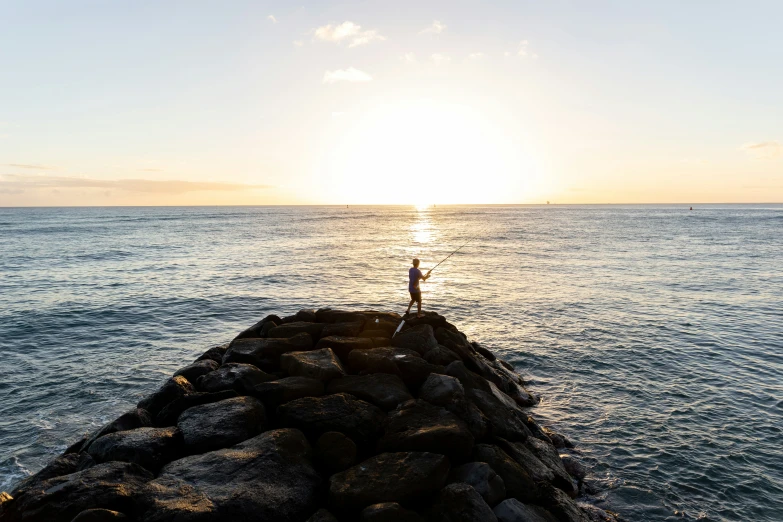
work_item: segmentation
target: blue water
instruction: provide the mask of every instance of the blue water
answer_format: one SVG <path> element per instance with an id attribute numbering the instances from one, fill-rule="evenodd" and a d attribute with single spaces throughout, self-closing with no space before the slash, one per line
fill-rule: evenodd
<path id="1" fill-rule="evenodd" d="M 424 307 L 445 314 L 465 332 L 510 359 L 544 398 L 533 415 L 567 433 L 579 446 L 582 458 L 591 468 L 590 480 L 604 490 L 595 500 L 633 520 L 783 521 L 783 205 L 698 207 L 692 212 L 681 206 L 442 207 L 419 210 L 408 207 L 284 207 L 0 209 L 0 490 L 8 490 L 22 477 L 37 470 L 85 431 L 114 418 L 207 347 L 225 341 L 269 312 L 290 313 L 302 308 L 325 306 L 405 311 L 408 259 L 419 256 L 425 269 L 476 233 L 480 237 L 440 267 L 424 286 Z"/>

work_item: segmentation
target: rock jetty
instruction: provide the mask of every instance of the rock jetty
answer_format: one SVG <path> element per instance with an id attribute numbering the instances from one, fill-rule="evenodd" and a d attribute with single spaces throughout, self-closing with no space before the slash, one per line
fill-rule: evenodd
<path id="1" fill-rule="evenodd" d="M 512 366 L 481 345 L 471 341 L 441 315 L 407 316 L 402 331 L 392 335 L 403 318 L 394 312 L 322 310 L 302 310 L 291 316 L 269 315 L 225 345 L 211 348 L 116 420 L 83 437 L 34 476 L 27 478 L 11 493 L 0 493 L 0 522 L 102 522 L 106 521 L 169 522 L 241 521 L 318 522 L 350 521 L 373 522 L 580 522 L 617 520 L 614 515 L 576 500 L 583 488 L 585 469 L 569 450 L 568 438 L 535 422 L 528 409 L 539 401 Z"/>

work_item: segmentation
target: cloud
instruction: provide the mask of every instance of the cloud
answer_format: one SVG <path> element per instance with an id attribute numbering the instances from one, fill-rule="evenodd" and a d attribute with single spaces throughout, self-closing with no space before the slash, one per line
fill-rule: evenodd
<path id="1" fill-rule="evenodd" d="M 338 25 L 332 25 L 330 24 L 316 28 L 314 31 L 315 38 L 325 41 L 335 42 L 339 43 L 345 41 L 349 42 L 349 48 L 367 44 L 373 41 L 382 41 L 387 39 L 376 30 L 362 30 L 361 26 L 350 21 L 346 21 Z"/>
<path id="2" fill-rule="evenodd" d="M 278 21 L 274 15 L 271 14 L 267 16 L 267 19 L 271 21 L 272 23 L 277 24 L 278 22 Z"/>
<path id="3" fill-rule="evenodd" d="M 411 52 L 408 52 L 401 56 L 401 58 L 404 62 L 409 63 L 416 63 L 417 59 L 415 53 Z"/>
<path id="4" fill-rule="evenodd" d="M 774 140 L 773 141 L 750 143 L 746 143 L 741 146 L 740 149 L 758 159 L 771 159 L 780 157 L 783 153 L 783 144 Z"/>
<path id="5" fill-rule="evenodd" d="M 169 194 L 178 194 L 199 191 L 236 191 L 271 188 L 273 187 L 267 185 L 238 184 L 213 182 L 201 182 L 174 180 L 123 179 L 115 180 L 102 180 L 87 178 L 52 176 L 10 175 L 0 175 L 0 189 L 7 193 L 14 190 L 18 191 L 26 189 L 64 189 L 73 188 L 106 189 L 134 192 Z"/>
<path id="6" fill-rule="evenodd" d="M 341 69 L 333 71 L 326 71 L 323 78 L 323 83 L 329 83 L 329 84 L 341 81 L 354 82 L 368 82 L 372 80 L 372 77 L 368 74 L 352 67 L 347 68 L 349 69 Z"/>
<path id="7" fill-rule="evenodd" d="M 54 170 L 55 167 L 43 165 L 33 164 L 22 164 L 13 163 L 9 164 L 3 164 L 3 166 L 26 169 L 45 170 Z"/>
<path id="8" fill-rule="evenodd" d="M 304 44 L 305 43 L 301 40 L 295 40 L 294 42 L 293 40 L 293 45 L 297 47 L 302 47 Z"/>
<path id="9" fill-rule="evenodd" d="M 447 26 L 436 20 L 434 20 L 432 24 L 428 27 L 421 31 L 420 30 L 420 34 L 432 34 L 439 35 L 445 30 Z"/>
<path id="10" fill-rule="evenodd" d="M 441 66 L 440 65 L 448 63 L 450 61 L 450 57 L 437 53 L 433 53 L 431 57 L 436 66 Z"/>
<path id="11" fill-rule="evenodd" d="M 473 52 L 475 53 L 470 53 L 468 57 L 471 59 L 476 59 L 484 57 L 486 55 L 482 52 Z"/>
<path id="12" fill-rule="evenodd" d="M 535 60 L 539 59 L 537 53 L 532 53 L 529 49 L 529 44 L 528 40 L 522 40 L 519 44 L 517 49 L 516 54 L 521 57 L 529 57 Z M 506 51 L 505 56 L 510 56 L 512 53 Z"/>

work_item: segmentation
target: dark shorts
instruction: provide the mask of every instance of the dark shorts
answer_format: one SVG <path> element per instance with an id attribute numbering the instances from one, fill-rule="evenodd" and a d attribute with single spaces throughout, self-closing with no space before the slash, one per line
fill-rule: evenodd
<path id="1" fill-rule="evenodd" d="M 418 291 L 414 292 L 409 292 L 412 300 L 421 303 L 422 300 L 421 291 Z"/>

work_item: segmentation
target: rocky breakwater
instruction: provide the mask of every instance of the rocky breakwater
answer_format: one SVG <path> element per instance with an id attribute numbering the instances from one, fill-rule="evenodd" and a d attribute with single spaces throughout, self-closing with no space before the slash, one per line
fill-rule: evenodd
<path id="1" fill-rule="evenodd" d="M 577 522 L 615 520 L 615 516 L 577 500 L 585 471 L 571 453 L 560 455 L 571 445 L 565 437 L 536 423 L 528 410 L 538 402 L 512 366 L 467 337 L 440 315 L 430 312 L 419 318 L 408 316 L 402 332 L 392 336 L 402 318 L 394 313 L 303 310 L 288 318 L 270 315 L 236 337 L 231 343 L 212 348 L 176 373 L 136 407 L 94 433 L 87 434 L 37 474 L 0 496 L 0 519 L 4 522 L 35 521 L 59 522 L 116 521 L 163 522 L 242 521 L 321 522 L 334 521 L 424 521 Z"/>

